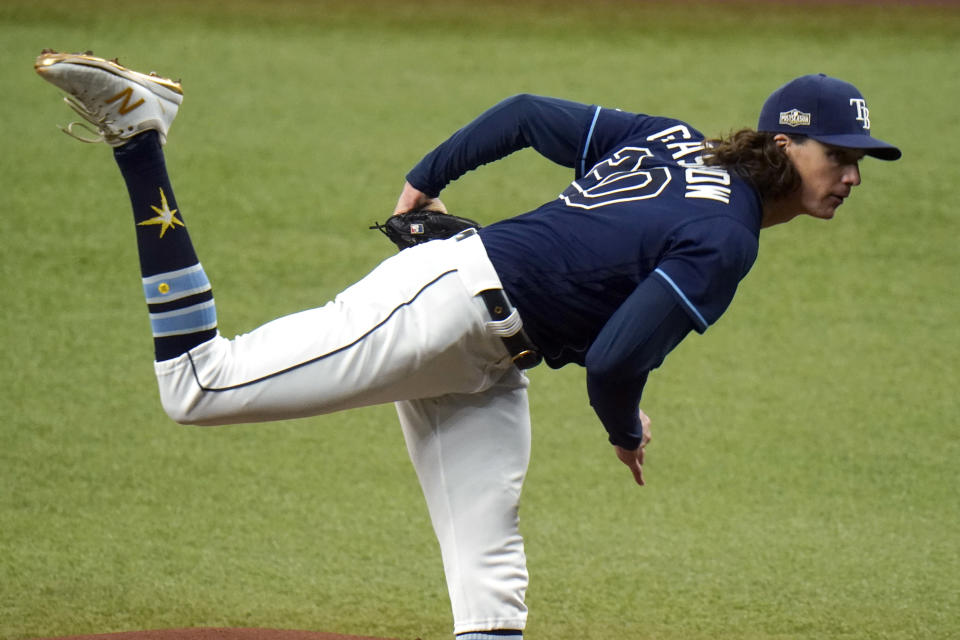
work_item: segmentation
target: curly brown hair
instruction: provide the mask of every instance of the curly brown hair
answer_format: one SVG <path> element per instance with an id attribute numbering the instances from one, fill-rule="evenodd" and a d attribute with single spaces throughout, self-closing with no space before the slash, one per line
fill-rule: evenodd
<path id="1" fill-rule="evenodd" d="M 741 129 L 724 138 L 712 139 L 706 142 L 707 148 L 703 155 L 703 159 L 706 165 L 722 166 L 734 172 L 752 184 L 764 202 L 788 195 L 800 187 L 801 179 L 792 162 L 774 140 L 776 133 L 760 132 L 750 129 Z M 800 144 L 805 140 L 805 136 L 789 136 Z"/>

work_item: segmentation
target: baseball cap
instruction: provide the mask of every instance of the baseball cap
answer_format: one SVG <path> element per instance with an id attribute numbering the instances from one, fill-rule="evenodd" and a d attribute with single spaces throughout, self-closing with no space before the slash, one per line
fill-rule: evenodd
<path id="1" fill-rule="evenodd" d="M 870 136 L 870 115 L 864 98 L 854 85 L 823 74 L 810 74 L 793 80 L 773 92 L 764 104 L 759 117 L 758 131 L 804 135 L 823 143 L 839 147 L 863 150 L 868 155 L 884 160 L 895 160 L 901 157 L 901 151 L 894 145 Z"/>

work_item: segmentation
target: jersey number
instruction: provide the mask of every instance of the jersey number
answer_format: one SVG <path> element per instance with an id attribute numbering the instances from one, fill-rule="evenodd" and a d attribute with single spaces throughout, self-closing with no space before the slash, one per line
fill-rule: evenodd
<path id="1" fill-rule="evenodd" d="M 596 165 L 580 179 L 575 181 L 559 196 L 568 206 L 586 209 L 593 209 L 611 204 L 656 198 L 660 195 L 672 178 L 666 167 L 656 167 L 650 170 L 640 169 L 644 159 L 653 156 L 649 149 L 641 147 L 625 147 L 606 160 Z"/>

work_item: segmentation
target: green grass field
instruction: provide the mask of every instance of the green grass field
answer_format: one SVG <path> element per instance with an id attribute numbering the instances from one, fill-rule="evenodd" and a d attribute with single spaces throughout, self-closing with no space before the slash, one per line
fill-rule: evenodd
<path id="1" fill-rule="evenodd" d="M 960 446 L 957 162 L 953 157 L 960 131 L 960 7 L 599 2 L 402 2 L 186 1 L 100 5 L 10 0 L 0 5 L 0 213 L 3 221 L 0 410 L 0 639 L 196 626 L 290 628 L 427 640 L 448 638 L 451 625 L 439 554 L 391 406 L 270 425 L 201 429 L 173 425 L 159 407 L 126 191 L 107 150 L 79 144 L 56 131 L 74 115 L 31 68 L 42 47 L 94 52 L 183 80 L 186 98 L 166 151 L 179 202 L 215 291 L 223 334 L 239 334 L 279 315 L 321 304 L 392 252 L 384 239 L 366 227 L 391 212 L 408 168 L 453 130 L 502 97 L 523 91 L 684 118 L 711 135 L 752 124 L 767 93 L 795 75 L 822 71 L 857 83 L 869 100 L 874 134 L 902 146 L 902 162 L 864 161 L 862 186 L 829 224 L 806 219 L 763 232 L 759 259 L 726 316 L 704 336 L 690 337 L 650 379 L 643 408 L 655 419 L 644 490 L 632 485 L 586 402 L 582 369 L 533 370 L 534 450 L 521 512 L 531 574 L 528 637 L 534 640 L 880 639 L 955 638 L 960 628 Z M 572 176 L 528 151 L 468 175 L 444 194 L 450 210 L 488 223 L 553 198 Z"/>

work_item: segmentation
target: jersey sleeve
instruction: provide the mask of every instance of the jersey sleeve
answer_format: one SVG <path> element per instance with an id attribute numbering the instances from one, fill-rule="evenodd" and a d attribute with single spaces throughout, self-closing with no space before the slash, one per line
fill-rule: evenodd
<path id="1" fill-rule="evenodd" d="M 409 183 L 429 196 L 436 197 L 450 183 L 469 171 L 530 146 L 542 155 L 560 165 L 572 168 L 580 154 L 583 140 L 595 107 L 571 101 L 527 94 L 520 94 L 507 99 L 489 109 L 453 135 L 424 157 L 406 176 Z"/>
<path id="2" fill-rule="evenodd" d="M 642 394 L 649 372 L 659 366 L 668 353 L 693 329 L 693 322 L 672 294 L 656 278 L 647 277 L 614 313 L 593 342 L 586 355 L 587 389 L 591 405 L 608 433 L 610 443 L 631 450 L 640 445 L 642 433 L 638 410 Z"/>
<path id="3" fill-rule="evenodd" d="M 690 317 L 697 331 L 702 333 L 722 315 L 731 302 L 739 283 L 753 265 L 758 252 L 758 239 L 752 232 L 737 222 L 724 217 L 697 220 L 680 229 L 672 240 L 670 248 L 653 273 L 667 288 Z"/>

